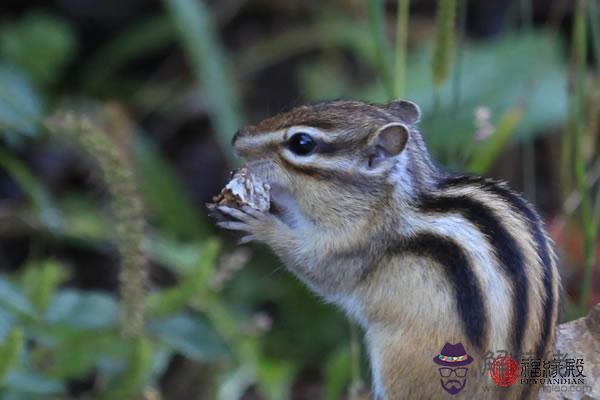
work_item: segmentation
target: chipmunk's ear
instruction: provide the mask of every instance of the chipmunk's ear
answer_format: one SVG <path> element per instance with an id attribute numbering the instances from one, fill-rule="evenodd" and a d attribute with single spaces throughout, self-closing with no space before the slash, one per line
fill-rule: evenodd
<path id="1" fill-rule="evenodd" d="M 399 155 L 405 147 L 409 137 L 410 130 L 406 125 L 396 122 L 395 122 L 384 125 L 375 131 L 369 141 L 370 147 L 368 165 L 371 168 L 377 166 L 381 161 Z"/>
<path id="2" fill-rule="evenodd" d="M 383 107 L 389 112 L 400 119 L 402 121 L 410 125 L 413 125 L 419 122 L 421 115 L 421 111 L 418 105 L 412 102 L 404 100 L 398 100 L 385 104 Z"/>

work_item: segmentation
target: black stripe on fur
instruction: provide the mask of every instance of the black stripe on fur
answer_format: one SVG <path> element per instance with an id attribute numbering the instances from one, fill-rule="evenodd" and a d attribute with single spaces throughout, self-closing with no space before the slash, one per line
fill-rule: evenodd
<path id="1" fill-rule="evenodd" d="M 420 209 L 426 213 L 457 213 L 473 224 L 486 236 L 495 252 L 498 259 L 513 288 L 515 294 L 512 306 L 513 310 L 513 334 L 511 341 L 513 353 L 518 356 L 521 352 L 522 341 L 524 336 L 527 322 L 529 298 L 528 293 L 528 281 L 525 271 L 524 258 L 516 240 L 508 231 L 490 208 L 478 201 L 467 196 L 421 196 Z"/>
<path id="2" fill-rule="evenodd" d="M 480 351 L 484 351 L 484 347 L 487 343 L 488 329 L 482 289 L 469 260 L 462 247 L 450 238 L 431 233 L 423 232 L 404 240 L 389 250 L 392 255 L 405 254 L 412 254 L 431 259 L 440 264 L 455 292 L 457 312 L 462 322 L 465 333 L 470 342 Z"/>

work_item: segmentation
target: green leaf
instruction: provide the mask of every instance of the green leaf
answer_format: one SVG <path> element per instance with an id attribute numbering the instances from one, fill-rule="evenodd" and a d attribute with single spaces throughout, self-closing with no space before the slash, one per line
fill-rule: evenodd
<path id="1" fill-rule="evenodd" d="M 66 65 L 74 54 L 77 45 L 76 41 L 77 37 L 66 19 L 39 12 L 33 12 L 14 23 L 6 23 L 0 33 L 0 56 L 12 64 L 17 66 L 27 73 L 36 83 L 42 86 L 55 83 L 60 77 Z"/>
<path id="2" fill-rule="evenodd" d="M 111 222 L 98 210 L 103 208 L 96 199 L 87 196 L 81 193 L 74 192 L 63 196 L 58 204 L 60 210 L 62 210 L 63 225 L 57 234 L 62 234 L 72 241 L 88 243 L 93 241 L 98 242 L 106 241 L 110 239 L 109 232 L 111 232 Z"/>
<path id="3" fill-rule="evenodd" d="M 24 395 L 22 398 L 31 399 L 31 396 L 48 396 L 59 395 L 64 392 L 64 384 L 58 380 L 54 380 L 39 374 L 33 372 L 17 371 L 12 371 L 6 376 L 5 385 L 8 390 Z"/>
<path id="4" fill-rule="evenodd" d="M 255 383 L 255 377 L 246 366 L 241 366 L 231 371 L 227 371 L 219 380 L 218 391 L 216 396 L 217 400 L 225 400 L 238 399 L 242 398 L 247 389 Z"/>
<path id="5" fill-rule="evenodd" d="M 30 317 L 35 318 L 36 314 L 35 309 L 26 296 L 18 287 L 6 279 L 0 277 L 0 306 L 23 315 Z"/>
<path id="6" fill-rule="evenodd" d="M 7 373 L 19 359 L 19 355 L 21 351 L 24 342 L 23 333 L 19 328 L 14 328 L 8 335 L 0 347 L 0 386 L 2 383 Z"/>
<path id="7" fill-rule="evenodd" d="M 52 336 L 48 338 L 44 338 L 37 335 L 38 340 L 45 344 L 45 348 L 50 350 L 52 363 L 48 370 L 48 375 L 62 380 L 69 379 L 76 379 L 84 377 L 94 369 L 99 367 L 105 359 L 120 359 L 124 357 L 130 348 L 128 343 L 114 331 L 92 330 L 82 330 L 78 328 L 58 327 L 52 327 L 42 332 Z"/>
<path id="8" fill-rule="evenodd" d="M 128 359 L 127 367 L 124 372 L 117 381 L 112 383 L 107 391 L 101 397 L 105 399 L 129 399 L 136 398 L 146 383 L 152 370 L 153 364 L 153 359 L 154 347 L 151 341 L 144 338 L 135 339 L 131 345 L 131 352 Z"/>
<path id="9" fill-rule="evenodd" d="M 57 261 L 53 260 L 46 260 L 39 262 L 34 262 L 29 264 L 25 267 L 25 271 L 22 278 L 23 286 L 29 298 L 38 311 L 44 311 L 48 304 L 56 289 L 68 276 L 66 269 Z"/>
<path id="10" fill-rule="evenodd" d="M 24 137 L 32 137 L 38 134 L 39 130 L 39 125 L 43 111 L 43 107 L 39 95 L 26 75 L 15 68 L 0 64 L 0 133 L 9 144 L 14 145 L 18 145 L 23 141 Z"/>
<path id="11" fill-rule="evenodd" d="M 14 325 L 15 323 L 15 316 L 6 310 L 2 307 L 0 307 L 0 343 L 2 343 L 5 339 Z"/>
<path id="12" fill-rule="evenodd" d="M 517 36 L 508 35 L 498 40 L 479 45 L 465 46 L 461 65 L 464 69 L 461 74 L 470 78 L 461 80 L 461 103 L 458 110 L 452 103 L 452 83 L 448 82 L 440 87 L 440 96 L 442 100 L 435 118 L 430 113 L 425 115 L 421 128 L 436 154 L 442 154 L 449 149 L 455 152 L 464 152 L 465 148 L 472 148 L 476 128 L 473 122 L 475 109 L 482 106 L 489 107 L 493 119 L 517 105 L 522 105 L 525 112 L 514 134 L 521 139 L 530 139 L 549 128 L 562 124 L 566 116 L 566 101 L 564 90 L 566 83 L 566 67 L 556 40 L 550 35 L 539 31 Z M 426 59 L 416 58 L 417 62 L 410 67 L 408 75 L 412 77 L 408 83 L 408 97 L 417 102 L 425 112 L 434 108 L 428 79 L 420 76 L 418 72 L 426 63 Z"/>
<path id="13" fill-rule="evenodd" d="M 454 102 L 453 81 L 449 80 L 439 87 L 437 112 L 433 115 L 434 103 L 431 84 L 430 65 L 434 47 L 425 43 L 410 54 L 407 74 L 406 97 L 420 105 L 424 113 L 420 128 L 430 149 L 438 161 L 445 162 L 446 154 L 458 154 L 467 158 L 475 148 L 473 144 L 476 127 L 473 121 L 475 110 L 483 106 L 489 108 L 493 121 L 513 107 L 520 105 L 526 110 L 514 134 L 518 140 L 530 140 L 539 134 L 551 132 L 550 128 L 563 125 L 566 117 L 566 64 L 559 42 L 553 34 L 543 31 L 533 31 L 517 35 L 507 34 L 495 40 L 464 45 L 460 66 L 462 75 L 469 78 L 460 80 L 461 103 L 457 106 Z M 386 93 L 375 84 L 353 91 L 352 96 L 375 102 L 386 101 Z M 451 165 L 460 168 L 464 166 Z"/>
<path id="14" fill-rule="evenodd" d="M 291 391 L 291 387 L 293 380 L 294 373 L 297 369 L 291 361 L 278 360 L 266 358 L 262 358 L 258 364 L 258 378 L 260 389 L 264 394 L 266 398 L 276 400 L 284 400 L 290 398 Z"/>
<path id="15" fill-rule="evenodd" d="M 0 167 L 4 168 L 17 183 L 20 187 L 27 195 L 35 208 L 42 222 L 50 229 L 58 228 L 62 223 L 60 215 L 58 210 L 53 203 L 51 197 L 43 185 L 34 175 L 24 163 L 9 153 L 0 148 Z"/>
<path id="16" fill-rule="evenodd" d="M 162 237 L 154 236 L 147 239 L 144 248 L 145 253 L 154 261 L 163 265 L 175 273 L 183 275 L 190 273 L 194 266 L 201 256 L 203 247 L 201 241 L 184 242 Z"/>
<path id="17" fill-rule="evenodd" d="M 341 347 L 338 351 L 333 352 L 326 361 L 324 374 L 325 382 L 325 394 L 324 398 L 327 400 L 336 400 L 343 397 L 344 390 L 350 381 L 350 369 L 351 359 L 348 345 L 346 345 Z"/>
<path id="18" fill-rule="evenodd" d="M 60 213 L 53 203 L 50 195 L 42 184 L 32 173 L 25 164 L 4 150 L 0 149 L 0 164 L 11 176 L 15 180 L 30 199 L 37 211 L 42 222 L 50 229 L 56 229 L 62 224 Z"/>
<path id="19" fill-rule="evenodd" d="M 162 319 L 157 319 L 151 322 L 149 330 L 165 344 L 188 358 L 197 361 L 212 361 L 220 359 L 228 355 L 228 351 L 222 340 L 208 324 L 205 320 L 187 313 L 183 313 L 174 316 Z"/>
<path id="20" fill-rule="evenodd" d="M 148 309 L 152 312 L 159 315 L 163 315 L 175 312 L 183 307 L 196 297 L 201 297 L 205 294 L 217 260 L 221 246 L 217 240 L 213 239 L 204 242 L 202 246 L 196 245 L 202 250 L 194 260 L 183 268 L 178 268 L 178 272 L 182 274 L 180 284 L 171 288 L 154 292 L 147 297 Z M 200 298 L 199 301 L 205 300 Z"/>
<path id="21" fill-rule="evenodd" d="M 117 326 L 119 318 L 119 305 L 113 296 L 99 292 L 85 292 L 73 289 L 66 289 L 57 293 L 52 299 L 47 309 L 45 318 L 48 323 L 53 324 L 59 324 L 70 327 L 81 329 L 90 329 L 111 328 Z"/>

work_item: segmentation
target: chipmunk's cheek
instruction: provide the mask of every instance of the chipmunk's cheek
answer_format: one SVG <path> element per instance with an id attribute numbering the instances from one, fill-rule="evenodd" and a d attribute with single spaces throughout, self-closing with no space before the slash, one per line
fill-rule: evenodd
<path id="1" fill-rule="evenodd" d="M 274 183 L 271 186 L 270 194 L 271 204 L 270 212 L 275 215 L 290 227 L 294 227 L 303 214 L 298 203 L 289 190 L 282 185 Z"/>

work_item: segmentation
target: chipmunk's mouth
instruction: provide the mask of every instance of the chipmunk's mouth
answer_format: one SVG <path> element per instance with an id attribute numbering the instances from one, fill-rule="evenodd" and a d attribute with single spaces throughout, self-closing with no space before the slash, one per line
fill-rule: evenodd
<path id="1" fill-rule="evenodd" d="M 276 162 L 269 160 L 254 160 L 245 165 L 249 172 L 270 186 L 270 205 L 269 212 L 275 215 L 289 226 L 293 226 L 301 213 L 301 208 L 287 186 L 281 178 L 276 172 L 279 167 Z"/>
<path id="2" fill-rule="evenodd" d="M 247 163 L 246 167 L 250 173 L 257 177 L 263 181 L 270 184 L 274 179 L 273 169 L 276 168 L 276 164 L 272 161 L 268 160 L 260 160 Z"/>
<path id="3" fill-rule="evenodd" d="M 277 176 L 275 172 L 277 166 L 274 162 L 267 160 L 262 161 L 253 161 L 249 163 L 245 166 L 251 174 L 263 182 L 268 184 L 270 187 L 277 186 L 283 186 L 281 180 Z"/>
<path id="4" fill-rule="evenodd" d="M 291 197 L 291 193 L 284 187 L 276 183 L 269 183 L 271 188 L 270 193 L 270 207 L 269 211 L 273 214 L 277 215 L 281 215 L 289 208 L 292 203 L 293 198 Z"/>

